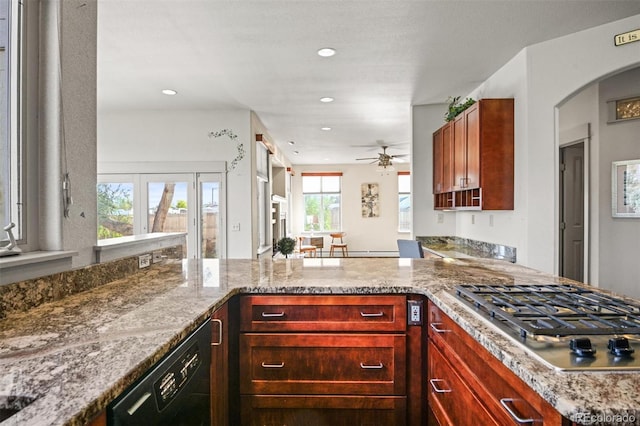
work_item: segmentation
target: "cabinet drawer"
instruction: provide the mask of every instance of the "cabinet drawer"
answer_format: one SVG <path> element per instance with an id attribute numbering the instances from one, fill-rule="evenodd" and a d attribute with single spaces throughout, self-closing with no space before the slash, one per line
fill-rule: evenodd
<path id="1" fill-rule="evenodd" d="M 375 334 L 358 335 L 350 334 L 256 334 L 249 333 L 240 335 L 240 394 L 343 394 L 366 395 L 405 395 L 406 355 L 405 335 Z"/>
<path id="2" fill-rule="evenodd" d="M 345 331 L 349 332 L 362 331 L 404 331 L 406 327 L 406 296 L 243 296 L 241 302 L 241 331 Z"/>
<path id="3" fill-rule="evenodd" d="M 406 397 L 385 396 L 381 397 L 373 396 L 366 397 L 358 396 L 308 396 L 266 396 L 241 396 L 241 424 L 260 426 L 266 425 L 345 426 L 367 425 L 376 426 L 406 426 Z"/>
<path id="4" fill-rule="evenodd" d="M 484 425 L 499 425 L 476 398 L 472 392 L 460 378 L 438 349 L 433 344 L 429 344 L 428 351 L 428 401 L 434 415 L 441 425 L 469 425 L 473 424 Z"/>
<path id="5" fill-rule="evenodd" d="M 555 424 L 561 424 L 562 419 L 559 413 L 530 388 L 525 383 L 470 336 L 449 317 L 429 301 L 428 308 L 429 332 L 429 339 L 456 368 L 494 416 L 501 422 L 505 424 L 514 423 L 514 415 L 521 419 L 533 419 L 536 423 Z"/>

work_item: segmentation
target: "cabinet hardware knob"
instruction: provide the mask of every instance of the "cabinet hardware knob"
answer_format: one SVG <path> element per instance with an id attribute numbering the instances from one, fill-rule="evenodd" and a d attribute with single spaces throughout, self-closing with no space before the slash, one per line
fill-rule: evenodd
<path id="1" fill-rule="evenodd" d="M 451 332 L 451 330 L 444 329 L 440 329 L 436 326 L 441 325 L 443 324 L 441 323 L 431 323 L 430 326 L 435 332 L 440 333 L 444 333 Z"/>
<path id="2" fill-rule="evenodd" d="M 361 310 L 360 315 L 363 317 L 380 317 L 384 316 L 384 312 L 370 313 L 362 312 Z"/>
<path id="3" fill-rule="evenodd" d="M 285 312 L 283 311 L 281 312 L 274 313 L 262 312 L 261 315 L 264 318 L 283 317 L 285 316 Z"/>
<path id="4" fill-rule="evenodd" d="M 278 364 L 268 364 L 264 362 L 262 362 L 261 365 L 264 368 L 283 368 L 285 365 L 284 361 Z"/>
<path id="5" fill-rule="evenodd" d="M 211 345 L 214 346 L 219 346 L 222 344 L 223 338 L 223 325 L 221 320 L 213 318 L 211 321 L 217 323 L 219 328 L 219 331 L 218 342 L 212 342 Z"/>
<path id="6" fill-rule="evenodd" d="M 436 393 L 449 393 L 453 391 L 450 389 L 445 389 L 439 388 L 436 384 L 436 383 L 443 382 L 445 381 L 442 379 L 430 379 L 429 381 L 433 389 Z"/>
<path id="7" fill-rule="evenodd" d="M 528 418 L 530 419 L 524 419 L 518 416 L 515 412 L 510 406 L 509 404 L 516 400 L 512 398 L 503 398 L 499 400 L 501 404 L 504 408 L 512 417 L 515 421 L 521 424 L 534 423 L 535 419 Z"/>
<path id="8" fill-rule="evenodd" d="M 383 368 L 383 364 L 382 362 L 378 362 L 380 363 L 376 365 L 368 365 L 362 362 L 361 361 L 360 366 L 362 369 L 381 369 Z"/>

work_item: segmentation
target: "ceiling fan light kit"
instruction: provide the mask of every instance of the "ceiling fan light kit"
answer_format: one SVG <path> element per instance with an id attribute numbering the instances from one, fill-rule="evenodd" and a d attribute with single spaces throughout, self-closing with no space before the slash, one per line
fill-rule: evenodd
<path id="1" fill-rule="evenodd" d="M 370 163 L 373 164 L 377 163 L 376 171 L 381 172 L 386 172 L 395 171 L 395 168 L 393 166 L 392 160 L 397 159 L 401 157 L 405 157 L 406 154 L 395 155 L 391 155 L 386 152 L 388 146 L 382 146 L 383 152 L 378 153 L 378 157 L 358 158 L 355 160 L 375 160 Z"/>

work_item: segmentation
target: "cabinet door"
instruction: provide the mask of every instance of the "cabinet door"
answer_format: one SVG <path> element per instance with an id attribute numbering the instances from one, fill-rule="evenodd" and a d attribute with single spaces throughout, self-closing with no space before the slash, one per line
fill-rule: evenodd
<path id="1" fill-rule="evenodd" d="M 453 190 L 460 190 L 465 188 L 466 180 L 467 158 L 467 151 L 465 129 L 465 118 L 464 114 L 460 114 L 453 120 L 453 158 L 452 162 L 453 172 Z"/>
<path id="2" fill-rule="evenodd" d="M 428 401 L 433 413 L 441 425 L 497 425 L 501 424 L 492 417 L 484 406 L 477 399 L 473 393 L 456 372 L 454 367 L 448 362 L 433 343 L 429 341 L 428 350 Z"/>
<path id="3" fill-rule="evenodd" d="M 240 394 L 271 394 L 360 395 L 406 395 L 406 336 L 389 334 L 263 334 L 245 333 L 240 336 Z"/>
<path id="4" fill-rule="evenodd" d="M 438 129 L 433 135 L 433 193 L 436 194 L 442 193 L 444 188 L 443 183 L 443 138 L 442 129 Z"/>
<path id="5" fill-rule="evenodd" d="M 228 303 L 226 303 L 212 314 L 211 367 L 211 422 L 212 426 L 225 426 L 229 424 L 229 395 L 230 393 L 229 382 L 229 310 Z"/>
<path id="6" fill-rule="evenodd" d="M 464 189 L 469 189 L 480 188 L 480 112 L 479 103 L 475 103 L 464 112 L 466 149 L 466 172 L 464 184 Z"/>
<path id="7" fill-rule="evenodd" d="M 443 141 L 442 158 L 443 177 L 442 180 L 443 185 L 442 192 L 449 192 L 453 190 L 453 163 L 452 165 L 453 157 L 453 124 L 450 122 L 442 128 L 442 137 Z"/>

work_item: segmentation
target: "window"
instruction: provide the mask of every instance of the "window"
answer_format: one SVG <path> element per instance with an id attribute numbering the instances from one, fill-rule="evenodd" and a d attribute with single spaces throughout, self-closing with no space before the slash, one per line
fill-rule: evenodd
<path id="1" fill-rule="evenodd" d="M 21 158 L 20 154 L 23 150 L 19 136 L 19 107 L 20 69 L 19 65 L 20 27 L 20 11 L 18 1 L 0 0 L 0 226 L 4 227 L 12 221 L 16 226 L 13 230 L 14 235 L 18 240 L 22 240 L 23 230 L 21 212 Z M 5 235 L 1 235 L 0 239 L 5 239 Z"/>
<path id="2" fill-rule="evenodd" d="M 126 236 L 134 235 L 134 186 L 133 182 L 100 182 L 97 186 L 97 194 L 98 240 Z"/>
<path id="3" fill-rule="evenodd" d="M 342 173 L 338 172 L 332 173 L 302 173 L 302 189 L 304 200 L 305 209 L 304 222 L 304 230 L 309 231 L 328 232 L 341 230 L 341 179 Z"/>
<path id="4" fill-rule="evenodd" d="M 398 172 L 398 232 L 411 232 L 412 223 L 411 206 L 411 181 L 409 172 Z"/>

